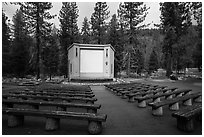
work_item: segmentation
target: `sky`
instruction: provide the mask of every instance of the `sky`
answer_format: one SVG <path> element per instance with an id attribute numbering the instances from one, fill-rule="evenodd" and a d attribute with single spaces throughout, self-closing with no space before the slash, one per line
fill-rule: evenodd
<path id="1" fill-rule="evenodd" d="M 144 2 L 144 5 L 145 3 L 147 7 L 150 7 L 149 11 L 148 9 L 148 14 L 144 22 L 146 24 L 150 23 L 152 24 L 148 27 L 150 28 L 154 28 L 154 24 L 159 24 L 160 22 L 160 15 L 161 13 L 159 9 L 159 2 Z M 78 26 L 80 28 L 82 27 L 82 23 L 84 19 L 84 17 L 87 17 L 90 22 L 90 19 L 91 15 L 94 11 L 95 2 L 77 2 L 78 10 L 79 8 Z M 60 2 L 52 2 L 53 6 L 53 7 L 50 11 L 50 12 L 52 15 L 54 14 L 58 15 L 53 19 L 50 21 L 53 22 L 58 29 L 60 23 L 58 18 L 60 9 L 61 9 L 62 3 Z M 11 21 L 10 23 L 12 23 L 12 18 L 19 6 L 13 5 L 12 5 L 8 3 L 7 5 L 3 4 L 2 3 L 2 7 L 6 15 Z M 107 2 L 107 4 L 109 7 L 110 12 L 110 16 L 109 20 L 110 20 L 112 15 L 115 14 L 117 14 L 117 10 L 119 6 L 119 2 Z"/>

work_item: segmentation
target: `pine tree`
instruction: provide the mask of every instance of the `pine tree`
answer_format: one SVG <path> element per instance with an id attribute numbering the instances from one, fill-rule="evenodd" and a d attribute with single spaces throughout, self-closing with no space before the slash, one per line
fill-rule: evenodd
<path id="1" fill-rule="evenodd" d="M 109 8 L 106 3 L 107 2 L 97 2 L 95 5 L 94 9 L 94 13 L 92 13 L 91 18 L 91 26 L 92 24 L 91 28 L 93 33 L 92 35 L 99 45 L 100 44 L 104 44 L 106 42 L 105 40 L 106 30 L 107 30 L 106 26 L 106 22 L 105 22 L 109 17 L 110 10 L 109 12 L 108 8 Z"/>
<path id="2" fill-rule="evenodd" d="M 37 74 L 37 79 L 41 78 L 40 77 L 40 74 L 42 74 L 42 78 L 44 81 L 44 72 L 43 68 L 44 68 L 42 61 L 41 54 L 43 47 L 42 41 L 46 39 L 49 35 L 51 31 L 51 29 L 52 23 L 51 23 L 47 21 L 55 17 L 55 15 L 51 15 L 48 11 L 52 8 L 52 3 L 50 2 L 26 2 L 24 3 L 18 3 L 22 6 L 22 10 L 25 15 L 26 19 L 27 30 L 32 34 L 34 34 L 36 39 L 36 50 Z"/>
<path id="3" fill-rule="evenodd" d="M 140 66 L 140 64 L 134 65 L 130 63 L 133 62 L 135 61 L 132 61 L 131 56 L 134 57 L 136 57 L 135 60 L 136 63 L 137 61 L 142 59 L 137 59 L 137 57 L 139 58 L 142 56 L 131 55 L 131 53 L 136 53 L 131 50 L 135 50 L 138 51 L 138 49 L 135 49 L 139 43 L 137 39 L 136 32 L 138 30 L 147 26 L 143 24 L 140 24 L 145 20 L 147 13 L 148 8 L 146 6 L 143 2 L 123 2 L 125 3 L 120 3 L 118 13 L 119 11 L 119 16 L 124 28 L 123 28 L 126 33 L 128 41 L 126 45 L 125 44 L 126 48 L 126 54 L 127 62 L 126 60 L 127 71 L 127 75 L 129 75 L 131 70 L 131 66 Z"/>
<path id="4" fill-rule="evenodd" d="M 19 77 L 23 77 L 25 74 L 28 68 L 29 54 L 29 46 L 30 46 L 32 41 L 26 29 L 26 25 L 24 16 L 21 10 L 22 9 L 18 10 L 17 9 L 15 16 L 14 14 L 13 20 L 14 26 L 13 24 L 14 32 L 14 39 L 13 39 L 11 52 L 12 56 L 12 67 L 13 73 L 17 75 Z"/>
<path id="5" fill-rule="evenodd" d="M 149 73 L 151 73 L 156 70 L 158 69 L 158 62 L 157 55 L 154 49 L 153 50 L 150 56 L 149 65 Z"/>
<path id="6" fill-rule="evenodd" d="M 201 71 L 202 67 L 202 3 L 200 2 L 193 2 L 192 4 L 191 2 L 191 7 L 193 11 L 194 18 L 196 21 L 198 25 L 196 27 L 198 34 L 198 40 L 196 45 L 196 49 L 194 51 L 193 58 L 197 68 L 198 68 L 199 71 Z"/>
<path id="7" fill-rule="evenodd" d="M 78 37 L 79 33 L 77 24 L 78 12 L 78 8 L 76 4 L 76 2 L 63 2 L 62 5 L 62 9 L 60 10 L 59 19 L 61 24 L 60 25 L 61 29 L 60 39 L 61 52 L 62 54 L 61 61 L 61 65 L 60 69 L 63 75 L 64 73 L 65 77 L 69 78 L 69 74 L 68 59 L 68 55 L 67 48 L 73 44 L 73 43 L 78 41 Z"/>
<path id="8" fill-rule="evenodd" d="M 87 17 L 85 17 L 82 25 L 81 33 L 82 39 L 82 43 L 88 44 L 89 42 L 90 44 L 90 25 L 88 21 Z"/>
<path id="9" fill-rule="evenodd" d="M 180 55 L 185 53 L 181 46 L 177 45 L 176 45 L 181 37 L 182 35 L 186 34 L 187 30 L 187 29 L 191 24 L 190 13 L 188 5 L 188 3 L 168 2 L 160 3 L 160 4 L 162 28 L 165 35 L 163 48 L 163 52 L 165 56 L 167 73 L 166 74 L 167 78 L 168 77 L 171 75 L 173 67 L 173 64 L 176 64 L 177 70 L 179 65 Z M 173 56 L 175 58 L 174 60 L 176 60 L 176 63 L 173 60 Z"/>
<path id="10" fill-rule="evenodd" d="M 10 34 L 9 36 L 10 29 L 7 23 L 8 22 L 8 18 L 5 14 L 3 10 L 2 11 L 2 72 L 3 76 L 7 74 L 8 73 L 10 73 L 10 68 L 11 70 L 10 66 L 11 62 L 10 53 Z"/>
<path id="11" fill-rule="evenodd" d="M 44 53 L 43 59 L 44 58 L 43 62 L 45 66 L 45 70 L 49 76 L 51 81 L 51 79 L 52 75 L 57 74 L 59 62 L 59 44 L 58 31 L 56 27 L 54 26 L 51 33 L 49 41 L 48 40 L 46 44 L 45 42 L 45 46 L 43 51 Z"/>
<path id="12" fill-rule="evenodd" d="M 117 73 L 121 71 L 122 67 L 121 68 L 122 64 L 122 57 L 123 57 L 122 55 L 123 47 L 120 43 L 119 30 L 119 26 L 118 21 L 115 13 L 114 16 L 113 14 L 109 24 L 109 28 L 108 35 L 109 33 L 108 39 L 108 43 L 109 43 L 113 46 L 115 50 L 115 54 L 113 55 L 115 55 L 114 68 L 115 76 L 117 76 Z"/>

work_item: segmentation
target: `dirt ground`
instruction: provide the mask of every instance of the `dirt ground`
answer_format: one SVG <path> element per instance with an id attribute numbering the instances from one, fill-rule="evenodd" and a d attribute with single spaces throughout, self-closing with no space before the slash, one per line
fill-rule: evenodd
<path id="1" fill-rule="evenodd" d="M 94 93 L 95 97 L 99 100 L 95 103 L 103 105 L 98 112 L 99 113 L 107 114 L 108 118 L 103 124 L 103 130 L 102 135 L 202 135 L 202 121 L 196 121 L 195 126 L 195 131 L 188 133 L 178 130 L 176 126 L 176 119 L 171 116 L 173 112 L 168 109 L 168 107 L 164 107 L 164 116 L 160 117 L 156 117 L 151 114 L 151 107 L 143 108 L 137 108 L 137 102 L 133 103 L 128 103 L 127 99 L 123 99 L 109 91 L 103 86 L 90 86 Z M 88 135 L 87 128 L 87 121 L 75 120 L 63 119 L 61 120 L 60 129 L 55 131 L 50 132 L 44 131 L 44 124 L 45 118 L 33 117 L 25 117 L 25 121 L 24 126 L 20 127 L 12 128 L 7 128 L 7 116 L 2 114 L 2 134 L 5 135 Z M 147 80 L 124 79 L 127 81 L 136 81 L 140 82 L 156 84 L 161 85 L 165 85 L 169 87 L 177 87 L 180 89 L 184 89 L 189 88 L 193 90 L 193 92 L 197 92 L 202 91 L 202 80 L 182 81 L 168 81 L 163 80 L 159 81 L 151 80 Z M 181 105 L 180 108 L 185 107 Z"/>

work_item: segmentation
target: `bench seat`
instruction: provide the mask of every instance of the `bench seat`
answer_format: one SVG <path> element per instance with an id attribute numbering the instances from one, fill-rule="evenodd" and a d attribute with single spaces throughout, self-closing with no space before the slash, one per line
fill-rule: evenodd
<path id="1" fill-rule="evenodd" d="M 142 96 L 143 97 L 149 94 L 151 94 L 155 95 L 155 94 L 163 92 L 164 93 L 168 91 L 172 91 L 178 89 L 176 88 L 165 88 L 165 86 L 163 86 L 159 88 L 154 90 L 146 91 L 142 91 L 135 93 L 131 93 L 127 95 L 129 103 L 130 102 L 135 102 L 135 97 L 138 96 Z"/>
<path id="2" fill-rule="evenodd" d="M 181 96 L 184 94 L 188 94 L 193 90 L 189 89 L 179 89 L 181 90 L 176 90 L 169 92 L 162 93 L 160 94 L 152 95 L 141 97 L 135 97 L 134 99 L 138 101 L 138 107 L 146 107 L 146 100 L 153 99 L 153 102 L 159 102 L 161 97 L 165 97 L 166 99 L 170 99 L 174 96 L 172 95 Z"/>
<path id="3" fill-rule="evenodd" d="M 2 104 L 8 106 L 6 107 L 10 107 L 13 108 L 14 104 L 23 105 L 28 105 L 35 109 L 39 109 L 39 106 L 53 106 L 57 107 L 57 109 L 65 111 L 67 107 L 78 108 L 82 108 L 87 109 L 87 112 L 97 113 L 97 109 L 100 109 L 101 107 L 101 105 L 95 104 L 86 104 L 74 103 L 60 102 L 44 101 L 29 100 L 25 100 L 9 99 L 3 99 L 2 102 Z"/>
<path id="4" fill-rule="evenodd" d="M 38 92 L 44 92 L 57 93 L 71 93 L 76 94 L 74 93 L 81 94 L 93 94 L 93 92 L 91 91 L 81 91 L 75 90 L 77 91 L 69 90 L 38 90 L 35 89 L 31 91 Z M 28 91 L 31 89 L 28 89 L 24 91 Z"/>
<path id="5" fill-rule="evenodd" d="M 198 117 L 197 116 L 201 118 L 198 120 L 201 120 L 202 114 L 202 104 L 195 104 L 197 105 L 189 106 L 187 107 L 174 113 L 172 113 L 172 117 L 175 117 L 177 120 L 177 128 L 181 130 L 189 132 L 194 130 L 194 118 Z"/>
<path id="6" fill-rule="evenodd" d="M 201 94 L 202 96 L 201 92 L 197 92 L 197 93 L 192 94 L 178 97 L 170 99 L 168 99 L 158 102 L 152 102 L 147 104 L 152 107 L 152 114 L 156 116 L 162 116 L 163 114 L 163 109 L 162 107 L 166 105 L 169 105 L 170 110 L 179 110 L 179 102 L 183 101 L 183 104 L 187 106 L 191 106 L 192 104 L 192 99 L 200 98 Z"/>
<path id="7" fill-rule="evenodd" d="M 137 90 L 131 91 L 121 91 L 120 93 L 122 96 L 122 98 L 129 98 L 129 95 L 132 94 L 137 94 L 142 92 L 142 93 L 146 92 L 150 90 L 155 90 L 159 87 L 151 87 L 147 88 L 142 88 Z"/>
<path id="8" fill-rule="evenodd" d="M 103 114 L 84 113 L 75 112 L 57 111 L 39 110 L 28 109 L 12 108 L 3 108 L 2 111 L 3 114 L 7 114 L 8 116 L 8 126 L 11 127 L 15 127 L 23 124 L 24 122 L 24 116 L 28 116 L 45 117 L 46 119 L 45 129 L 48 130 L 55 130 L 59 128 L 60 124 L 60 119 L 72 119 L 87 120 L 89 121 L 88 126 L 88 132 L 91 134 L 98 134 L 102 132 L 102 122 L 105 122 L 107 118 L 107 115 Z"/>
<path id="9" fill-rule="evenodd" d="M 16 98 L 21 98 L 25 100 L 28 100 L 29 98 L 36 99 L 49 100 L 53 100 L 57 99 L 58 100 L 62 100 L 70 102 L 74 100 L 83 101 L 87 103 L 92 103 L 93 105 L 96 100 L 97 102 L 97 99 L 95 98 L 91 98 L 75 97 L 69 97 L 53 96 L 44 96 L 28 95 L 24 95 L 8 94 L 3 94 L 2 97 L 6 99 L 11 97 Z"/>
<path id="10" fill-rule="evenodd" d="M 9 93 L 20 94 L 35 95 L 43 95 L 58 96 L 63 96 L 78 97 L 87 97 L 91 98 L 95 96 L 94 94 L 89 94 L 75 93 L 58 93 L 46 92 L 42 92 L 28 91 L 13 91 Z"/>

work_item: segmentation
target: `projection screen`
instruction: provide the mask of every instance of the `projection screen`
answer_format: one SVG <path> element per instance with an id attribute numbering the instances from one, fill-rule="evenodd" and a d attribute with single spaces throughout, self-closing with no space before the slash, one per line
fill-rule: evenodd
<path id="1" fill-rule="evenodd" d="M 80 72 L 83 73 L 103 73 L 103 50 L 93 50 L 81 49 L 80 52 Z"/>

